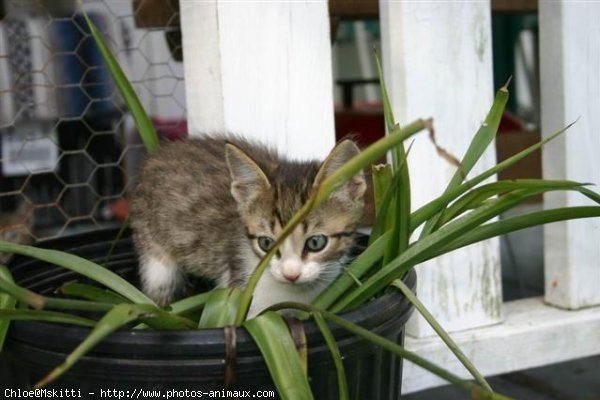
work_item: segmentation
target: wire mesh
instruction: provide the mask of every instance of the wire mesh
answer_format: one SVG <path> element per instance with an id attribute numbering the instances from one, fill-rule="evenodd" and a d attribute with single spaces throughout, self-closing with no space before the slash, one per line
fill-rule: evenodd
<path id="1" fill-rule="evenodd" d="M 136 172 L 144 150 L 134 125 L 112 81 L 83 19 L 82 10 L 96 23 L 131 80 L 145 107 L 162 133 L 171 137 L 185 135 L 185 99 L 182 64 L 173 57 L 180 58 L 177 2 L 170 0 L 88 0 L 79 5 L 75 0 L 0 0 L 0 227 L 1 239 L 27 243 L 35 240 L 51 238 L 75 232 L 119 224 L 128 209 L 126 199 L 134 184 Z"/>

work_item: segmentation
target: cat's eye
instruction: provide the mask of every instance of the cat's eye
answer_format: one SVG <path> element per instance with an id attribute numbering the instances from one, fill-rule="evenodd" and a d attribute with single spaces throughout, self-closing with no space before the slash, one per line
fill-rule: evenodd
<path id="1" fill-rule="evenodd" d="M 320 251 L 324 249 L 328 242 L 328 240 L 327 236 L 323 235 L 315 235 L 308 238 L 305 243 L 305 249 L 312 252 L 316 252 Z"/>
<path id="2" fill-rule="evenodd" d="M 270 250 L 274 243 L 274 241 L 272 238 L 265 236 L 261 236 L 257 238 L 257 239 L 260 249 L 266 252 Z"/>

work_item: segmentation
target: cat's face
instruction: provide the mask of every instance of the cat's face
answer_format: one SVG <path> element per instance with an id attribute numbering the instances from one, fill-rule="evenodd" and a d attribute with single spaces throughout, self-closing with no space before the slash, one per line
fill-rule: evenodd
<path id="1" fill-rule="evenodd" d="M 259 166 L 240 150 L 232 146 L 228 146 L 227 157 L 232 177 L 232 195 L 236 200 L 253 251 L 260 259 L 271 248 L 284 226 L 310 196 L 317 185 L 358 152 L 358 148 L 350 140 L 339 144 L 322 164 L 302 165 L 293 177 L 289 174 L 295 170 L 293 166 L 286 169 L 263 172 Z M 270 264 L 269 271 L 275 280 L 286 283 L 299 285 L 322 281 L 330 282 L 340 271 L 340 259 L 348 253 L 353 243 L 353 234 L 362 217 L 364 205 L 363 196 L 366 186 L 363 173 L 354 177 L 311 213 L 292 232 L 277 251 Z"/>

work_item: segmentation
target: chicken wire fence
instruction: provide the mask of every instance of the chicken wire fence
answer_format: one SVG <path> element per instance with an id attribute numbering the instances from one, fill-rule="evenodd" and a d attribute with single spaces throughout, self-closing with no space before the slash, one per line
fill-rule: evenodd
<path id="1" fill-rule="evenodd" d="M 176 136 L 185 134 L 185 99 L 182 64 L 180 60 L 181 49 L 176 40 L 179 31 L 175 28 L 178 17 L 177 2 L 169 0 L 91 0 L 79 4 L 73 0 L 0 0 L 0 207 L 0 230 L 4 240 L 28 242 L 116 224 L 127 211 L 126 199 L 133 186 L 138 165 L 144 150 L 134 125 L 107 71 L 83 17 L 83 9 L 99 28 L 131 80 L 143 103 L 158 129 L 164 135 Z M 157 9 L 156 4 L 160 4 L 163 23 L 151 20 Z M 140 14 L 150 10 L 148 21 L 141 21 Z"/>

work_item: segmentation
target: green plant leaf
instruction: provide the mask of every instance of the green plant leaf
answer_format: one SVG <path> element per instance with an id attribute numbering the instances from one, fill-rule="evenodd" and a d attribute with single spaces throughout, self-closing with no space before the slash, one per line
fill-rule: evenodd
<path id="1" fill-rule="evenodd" d="M 374 198 L 376 202 L 379 202 L 379 205 L 376 209 L 375 220 L 372 226 L 369 241 L 369 246 L 373 243 L 385 232 L 386 232 L 392 228 L 396 219 L 395 214 L 397 208 L 395 205 L 395 195 L 397 191 L 393 183 L 399 181 L 390 179 L 390 180 L 383 195 L 380 190 L 375 192 L 374 193 Z"/>
<path id="2" fill-rule="evenodd" d="M 183 314 L 196 311 L 202 309 L 205 305 L 208 298 L 211 292 L 206 292 L 184 298 L 175 302 L 170 305 L 170 309 L 171 313 L 176 314 Z"/>
<path id="3" fill-rule="evenodd" d="M 388 217 L 387 219 L 392 220 L 394 219 L 391 213 L 393 213 L 394 209 L 388 210 L 385 203 L 387 198 L 391 197 L 389 194 L 389 189 L 392 185 L 393 174 L 391 166 L 388 164 L 378 164 L 371 167 L 372 174 L 373 188 L 375 211 L 376 216 L 384 215 Z"/>
<path id="4" fill-rule="evenodd" d="M 112 309 L 115 303 L 109 303 L 85 300 L 67 299 L 42 296 L 1 277 L 0 278 L 0 290 L 8 293 L 22 303 L 30 306 L 36 309 L 64 309 L 73 310 L 100 311 L 104 312 Z M 188 329 L 195 328 L 197 324 L 190 320 L 179 316 L 170 314 L 156 306 L 148 304 L 147 310 L 152 310 L 157 317 L 153 318 L 143 318 L 142 321 L 148 325 L 156 329 L 174 330 L 175 329 Z"/>
<path id="5" fill-rule="evenodd" d="M 134 303 L 143 304 L 153 304 L 155 303 L 134 286 L 116 274 L 99 265 L 78 256 L 64 252 L 21 245 L 4 241 L 0 241 L 0 252 L 14 253 L 24 255 L 66 268 L 85 276 L 103 285 L 126 298 Z"/>
<path id="6" fill-rule="evenodd" d="M 130 301 L 124 297 L 114 292 L 107 289 L 102 289 L 92 285 L 71 281 L 73 282 L 67 282 L 58 289 L 58 292 L 66 296 L 75 297 L 105 303 L 113 304 L 128 303 Z"/>
<path id="7" fill-rule="evenodd" d="M 496 95 L 493 103 L 484 121 L 471 142 L 461 161 L 460 165 L 443 193 L 446 194 L 461 184 L 466 178 L 471 170 L 494 139 L 509 96 L 507 87 L 510 81 L 506 85 L 499 89 Z M 425 225 L 421 233 L 421 237 L 428 235 L 437 223 L 437 217 L 432 217 Z"/>
<path id="8" fill-rule="evenodd" d="M 456 249 L 494 237 L 531 227 L 555 222 L 585 218 L 600 217 L 600 206 L 580 206 L 578 207 L 569 207 L 533 212 L 504 219 L 503 220 L 482 225 L 463 235 L 441 248 L 435 253 L 431 254 L 431 258 Z"/>
<path id="9" fill-rule="evenodd" d="M 198 327 L 201 328 L 219 328 L 235 324 L 235 320 L 240 303 L 242 292 L 240 288 L 225 288 L 221 289 L 214 289 L 209 292 L 206 301 Z"/>
<path id="10" fill-rule="evenodd" d="M 144 304 L 121 304 L 115 306 L 103 317 L 97 323 L 90 333 L 82 343 L 80 343 L 74 351 L 70 353 L 62 364 L 55 368 L 46 376 L 35 385 L 36 389 L 47 385 L 59 377 L 67 371 L 88 352 L 97 344 L 113 332 L 125 325 L 140 318 L 142 316 L 153 316 L 156 308 L 150 305 Z"/>
<path id="11" fill-rule="evenodd" d="M 388 213 L 393 209 L 392 215 L 394 219 L 388 220 L 389 227 L 387 230 L 391 235 L 386 249 L 385 249 L 382 263 L 384 265 L 391 259 L 395 258 L 400 251 L 402 223 L 404 220 L 399 214 L 403 212 L 402 207 L 399 206 L 401 193 L 400 185 L 402 185 L 401 174 L 396 171 L 393 176 L 392 185 L 389 187 L 391 198 L 388 209 Z"/>
<path id="12" fill-rule="evenodd" d="M 59 323 L 91 327 L 95 326 L 96 321 L 89 319 L 65 313 L 41 310 L 32 310 L 24 309 L 12 310 L 0 309 L 0 318 L 1 322 L 7 322 L 11 320 L 24 320 L 53 323 Z"/>
<path id="13" fill-rule="evenodd" d="M 547 143 L 555 139 L 567 131 L 574 123 L 572 123 L 545 139 L 510 157 L 473 178 L 450 190 L 416 210 L 411 216 L 411 231 L 414 231 L 420 225 L 433 217 L 440 212 L 450 203 L 466 192 L 497 173 L 502 171 L 528 156 L 540 148 Z"/>
<path id="14" fill-rule="evenodd" d="M 339 168 L 321 183 L 306 203 L 292 218 L 282 230 L 272 247 L 261 260 L 251 276 L 243 293 L 235 324 L 239 325 L 244 321 L 255 289 L 262 274 L 267 267 L 271 259 L 285 239 L 302 220 L 307 216 L 310 211 L 316 207 L 338 188 L 362 170 L 383 156 L 388 150 L 401 143 L 406 139 L 426 128 L 428 121 L 418 120 L 401 129 L 395 130 L 385 137 L 372 144 Z"/>
<path id="15" fill-rule="evenodd" d="M 291 400 L 307 400 L 313 398 L 308 379 L 303 369 L 296 347 L 285 322 L 279 314 L 272 312 L 268 312 L 255 318 L 245 321 L 243 325 L 259 347 L 278 392 L 282 399 Z"/>
<path id="16" fill-rule="evenodd" d="M 392 282 L 392 286 L 398 288 L 404 295 L 415 307 L 418 311 L 444 342 L 449 349 L 454 353 L 457 358 L 481 386 L 491 392 L 493 390 L 483 376 L 466 356 L 450 336 L 421 302 L 408 286 L 400 279 L 397 279 Z"/>
<path id="17" fill-rule="evenodd" d="M 376 213 L 375 220 L 372 226 L 369 241 L 369 245 L 382 235 L 383 233 L 394 229 L 398 230 L 402 221 L 395 216 L 398 210 L 397 201 L 398 193 L 401 193 L 401 189 L 397 186 L 403 182 L 398 178 L 398 174 L 391 173 L 391 167 L 387 163 L 385 166 L 379 165 L 379 169 L 385 169 L 389 168 L 391 176 L 383 178 L 376 177 L 377 171 L 373 168 L 373 179 L 375 184 L 376 179 L 382 180 L 377 184 L 381 187 L 377 190 L 374 190 L 374 202 L 380 206 L 376 206 Z M 397 230 L 395 236 L 392 240 L 395 245 L 389 247 L 388 254 L 397 254 L 401 235 Z M 412 146 L 412 142 L 406 152 L 407 158 Z"/>
<path id="18" fill-rule="evenodd" d="M 43 309 L 47 302 L 47 298 L 37 294 L 27 289 L 21 287 L 15 283 L 7 268 L 4 266 L 5 270 L 0 276 L 0 291 L 8 295 L 24 304 L 26 304 L 36 309 Z"/>
<path id="19" fill-rule="evenodd" d="M 151 121 L 141 103 L 131 84 L 99 32 L 95 25 L 84 11 L 83 15 L 87 23 L 91 33 L 96 43 L 109 72 L 123 98 L 124 101 L 130 111 L 144 143 L 148 151 L 151 152 L 158 150 L 159 144 L 158 136 Z"/>
<path id="20" fill-rule="evenodd" d="M 190 319 L 170 313 L 156 306 L 148 305 L 149 306 L 148 310 L 152 310 L 154 316 L 150 317 L 140 317 L 140 321 L 152 328 L 158 330 L 173 330 L 196 329 L 197 323 Z"/>
<path id="21" fill-rule="evenodd" d="M 465 194 L 444 211 L 441 215 L 434 230 L 467 211 L 479 206 L 485 201 L 494 196 L 520 189 L 525 189 L 548 188 L 554 190 L 577 190 L 586 184 L 569 181 L 560 181 L 536 179 L 518 179 L 520 180 L 500 181 L 487 184 L 472 190 Z"/>
<path id="22" fill-rule="evenodd" d="M 399 233 L 398 242 L 398 247 L 391 252 L 391 256 L 396 255 L 406 250 L 409 246 L 410 234 L 411 196 L 410 182 L 406 154 L 402 147 L 400 167 L 398 172 L 399 176 L 399 182 L 397 186 L 397 193 L 396 202 L 398 221 L 397 228 Z"/>
<path id="23" fill-rule="evenodd" d="M 390 246 L 384 258 L 384 264 L 387 260 L 396 256 L 407 248 L 409 244 L 410 235 L 411 189 L 409 172 L 407 158 L 407 153 L 404 148 L 404 144 L 402 143 L 392 149 L 393 162 L 393 169 L 394 178 L 397 182 L 394 189 L 395 193 L 395 205 L 396 209 L 394 221 L 393 236 L 396 236 L 387 244 Z M 389 98 L 383 72 L 379 58 L 375 55 L 376 62 L 382 95 L 382 99 L 384 107 L 384 113 L 388 131 L 393 131 L 393 128 L 396 123 Z M 431 123 L 427 123 L 428 128 Z"/>
<path id="24" fill-rule="evenodd" d="M 15 297 L 3 291 L 0 291 L 0 311 L 5 313 L 10 312 L 15 308 L 17 301 Z M 4 319 L 0 321 L 0 353 L 2 350 L 5 339 L 10 323 L 10 319 Z M 14 283 L 12 275 L 7 267 L 3 265 L 0 265 L 0 281 L 6 281 L 10 283 Z"/>
<path id="25" fill-rule="evenodd" d="M 102 312 L 111 310 L 115 304 L 80 300 L 49 297 L 42 296 L 18 285 L 11 279 L 4 276 L 0 276 L 0 291 L 10 295 L 21 303 L 28 305 L 37 310 L 48 308 L 73 310 L 98 311 Z"/>
<path id="26" fill-rule="evenodd" d="M 349 394 L 345 370 L 340 352 L 335 338 L 331 332 L 323 316 L 318 312 L 313 312 L 314 319 L 321 332 L 330 351 L 336 369 L 338 384 L 339 400 L 345 400 L 349 399 Z"/>
<path id="27" fill-rule="evenodd" d="M 203 308 L 211 292 L 209 292 L 199 294 L 190 296 L 170 304 L 168 315 L 168 319 L 172 319 L 173 317 L 180 316 L 184 317 L 185 325 L 186 328 L 195 328 L 199 325 L 200 314 L 196 315 L 197 312 Z M 149 327 L 156 327 L 156 322 L 152 319 L 141 319 L 142 322 L 146 322 L 135 327 L 134 329 L 146 329 Z M 166 318 L 159 317 L 156 319 L 160 321 Z M 170 328 L 174 330 L 178 328 Z"/>
<path id="28" fill-rule="evenodd" d="M 510 81 L 498 90 L 491 108 L 488 113 L 485 120 L 471 142 L 462 160 L 460 166 L 455 173 L 447 187 L 446 191 L 460 185 L 491 143 L 492 143 L 495 137 L 509 96 L 509 92 L 507 87 Z"/>
<path id="29" fill-rule="evenodd" d="M 579 189 L 579 192 L 598 204 L 600 204 L 600 194 L 592 191 L 590 189 L 583 187 Z"/>

